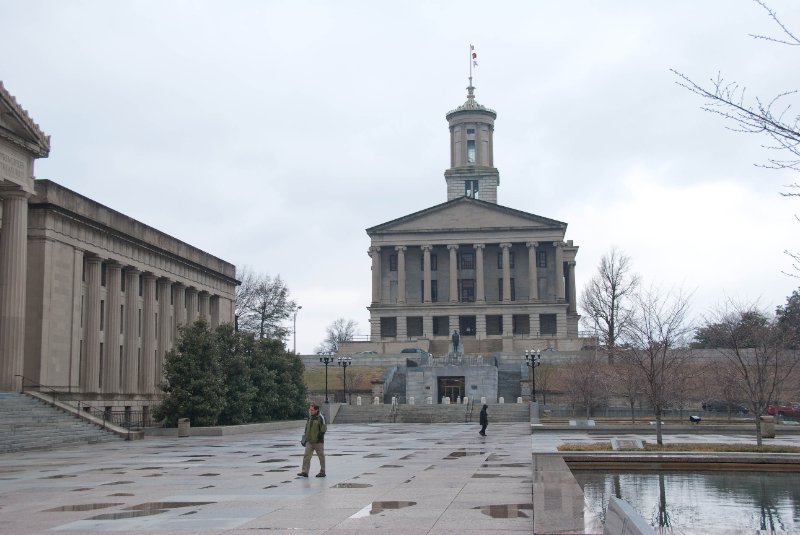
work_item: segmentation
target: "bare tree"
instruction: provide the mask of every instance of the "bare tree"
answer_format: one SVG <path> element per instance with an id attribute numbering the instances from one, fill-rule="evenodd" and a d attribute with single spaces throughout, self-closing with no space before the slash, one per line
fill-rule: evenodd
<path id="1" fill-rule="evenodd" d="M 326 335 L 324 340 L 316 349 L 317 353 L 326 352 L 337 352 L 339 348 L 339 343 L 347 341 L 352 341 L 356 335 L 357 329 L 357 322 L 351 319 L 339 318 L 326 328 Z"/>
<path id="2" fill-rule="evenodd" d="M 689 298 L 683 291 L 665 294 L 656 288 L 636 292 L 634 314 L 625 335 L 625 339 L 629 344 L 629 349 L 618 354 L 620 358 L 627 362 L 641 373 L 644 395 L 654 410 L 656 423 L 657 444 L 663 445 L 662 424 L 664 410 L 675 404 L 691 372 L 689 365 L 691 352 L 688 348 L 689 336 L 692 330 L 688 322 Z"/>
<path id="3" fill-rule="evenodd" d="M 556 364 L 542 363 L 542 365 L 537 367 L 535 371 L 530 373 L 535 374 L 535 386 L 537 394 L 541 396 L 543 405 L 547 403 L 547 394 L 552 385 L 556 372 Z"/>
<path id="4" fill-rule="evenodd" d="M 775 397 L 780 388 L 791 376 L 800 361 L 800 357 L 797 351 L 787 349 L 784 334 L 773 318 L 769 318 L 753 304 L 745 305 L 729 302 L 717 311 L 711 323 L 721 328 L 727 334 L 724 346 L 717 348 L 733 373 L 733 379 L 737 388 L 746 398 L 750 409 L 755 417 L 755 426 L 757 445 L 762 446 L 762 430 L 760 417 L 766 410 L 768 404 L 775 401 Z M 752 321 L 753 316 L 759 316 L 764 320 L 760 322 Z"/>
<path id="5" fill-rule="evenodd" d="M 292 331 L 283 323 L 289 319 L 296 308 L 296 303 L 289 298 L 289 292 L 288 288 L 279 276 L 273 278 L 266 274 L 255 274 L 247 268 L 243 268 L 238 275 L 241 284 L 237 287 L 235 309 L 235 326 L 237 330 L 244 330 L 254 332 L 261 339 L 268 338 L 278 340 L 284 340 Z"/>
<path id="6" fill-rule="evenodd" d="M 597 407 L 608 401 L 608 378 L 601 359 L 595 352 L 587 352 L 588 354 L 580 356 L 569 364 L 569 370 L 564 386 L 564 390 L 574 404 L 584 407 L 586 417 L 589 418 Z"/>
<path id="7" fill-rule="evenodd" d="M 734 81 L 725 80 L 720 73 L 704 87 L 677 70 L 671 69 L 678 78 L 676 83 L 701 97 L 704 103 L 701 109 L 721 116 L 732 124 L 729 128 L 735 131 L 766 136 L 768 140 L 766 148 L 780 155 L 776 157 L 770 157 L 764 167 L 800 171 L 800 116 L 791 109 L 792 103 L 796 104 L 800 93 L 796 90 L 787 90 L 765 99 L 757 96 L 751 97 L 747 94 L 746 87 Z M 763 8 L 778 28 L 780 37 L 751 34 L 754 39 L 790 46 L 800 46 L 800 38 L 787 28 L 778 16 L 763 0 L 753 0 Z M 796 182 L 786 186 L 788 190 L 780 195 L 792 197 L 800 196 L 800 185 Z M 800 272 L 800 253 L 787 250 L 783 251 L 793 260 L 795 272 Z M 789 274 L 796 277 L 796 273 Z"/>
<path id="8" fill-rule="evenodd" d="M 611 382 L 611 391 L 616 395 L 622 398 L 627 402 L 630 409 L 631 422 L 636 423 L 635 412 L 635 406 L 640 403 L 644 393 L 642 371 L 628 359 L 620 358 L 614 360 L 610 370 Z"/>
<path id="9" fill-rule="evenodd" d="M 639 277 L 632 272 L 630 258 L 617 249 L 613 248 L 602 257 L 596 274 L 589 282 L 581 294 L 580 303 L 583 310 L 585 321 L 597 330 L 600 344 L 606 348 L 611 357 L 618 339 L 628 326 L 632 317 L 631 298 L 639 284 Z"/>

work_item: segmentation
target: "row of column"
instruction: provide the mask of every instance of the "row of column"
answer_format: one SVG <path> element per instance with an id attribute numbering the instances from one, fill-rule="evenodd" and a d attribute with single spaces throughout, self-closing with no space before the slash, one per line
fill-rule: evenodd
<path id="1" fill-rule="evenodd" d="M 86 261 L 83 338 L 84 344 L 80 382 L 81 389 L 86 392 L 121 393 L 127 394 L 154 393 L 162 379 L 164 356 L 172 347 L 179 326 L 192 323 L 200 317 L 207 318 L 213 327 L 219 324 L 219 297 L 148 273 L 113 262 L 107 262 L 105 323 L 101 322 L 101 282 L 102 258 L 87 255 Z M 125 295 L 121 292 L 121 279 L 125 276 Z M 141 293 L 141 309 L 139 305 L 140 279 L 142 284 Z"/>
<path id="2" fill-rule="evenodd" d="M 567 279 L 565 284 L 563 253 L 564 242 L 553 242 L 555 253 L 556 300 L 565 300 L 565 291 L 569 291 L 569 313 L 576 313 L 575 261 L 567 262 Z M 538 282 L 537 249 L 539 242 L 527 242 L 528 253 L 530 302 L 538 301 Z M 476 302 L 485 302 L 485 289 L 483 252 L 486 244 L 474 244 L 475 256 Z M 381 264 L 380 247 L 372 247 L 368 250 L 372 260 L 372 303 L 381 303 Z M 499 243 L 502 254 L 502 271 L 503 303 L 511 302 L 511 280 L 510 255 L 511 243 Z M 448 243 L 450 274 L 449 302 L 454 303 L 459 302 L 458 287 L 458 271 L 457 252 L 460 245 Z M 406 299 L 405 246 L 400 245 L 393 248 L 397 253 L 398 291 L 398 304 L 406 304 Z M 423 303 L 428 304 L 432 303 L 431 290 L 431 256 L 432 245 L 422 245 L 424 290 Z"/>
<path id="3" fill-rule="evenodd" d="M 2 201 L 2 228 L 0 228 L 0 391 L 20 391 L 22 384 L 24 353 L 27 253 L 27 231 L 28 209 L 27 200 L 30 194 L 18 188 L 1 188 L 0 193 L 0 201 Z"/>

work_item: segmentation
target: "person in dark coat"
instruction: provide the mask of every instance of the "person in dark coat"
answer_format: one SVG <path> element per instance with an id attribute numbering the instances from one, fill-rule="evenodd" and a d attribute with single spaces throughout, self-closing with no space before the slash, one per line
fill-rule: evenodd
<path id="1" fill-rule="evenodd" d="M 487 413 L 488 405 L 484 404 L 480 412 L 479 418 L 479 422 L 481 426 L 481 429 L 479 433 L 482 436 L 486 436 L 485 431 L 488 424 L 488 417 Z"/>

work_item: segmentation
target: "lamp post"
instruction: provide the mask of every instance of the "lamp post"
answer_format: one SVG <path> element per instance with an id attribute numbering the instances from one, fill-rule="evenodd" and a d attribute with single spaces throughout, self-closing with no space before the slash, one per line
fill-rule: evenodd
<path id="1" fill-rule="evenodd" d="M 535 368 L 540 365 L 541 356 L 540 352 L 537 348 L 536 350 L 525 350 L 526 365 L 532 370 L 532 381 L 531 385 L 532 391 L 532 400 L 535 404 L 536 400 L 535 373 Z"/>
<path id="2" fill-rule="evenodd" d="M 303 308 L 302 306 L 297 306 L 294 311 L 293 324 L 293 352 L 296 356 L 296 324 L 297 314 L 299 310 Z"/>
<path id="3" fill-rule="evenodd" d="M 323 353 L 319 361 L 325 365 L 325 403 L 327 404 L 329 403 L 328 396 L 328 366 L 334 361 L 334 357 L 332 353 Z"/>
<path id="4" fill-rule="evenodd" d="M 352 365 L 352 359 L 349 355 L 344 357 L 338 357 L 338 365 L 343 368 L 343 388 L 344 402 L 349 403 L 347 399 L 346 373 L 347 366 Z"/>

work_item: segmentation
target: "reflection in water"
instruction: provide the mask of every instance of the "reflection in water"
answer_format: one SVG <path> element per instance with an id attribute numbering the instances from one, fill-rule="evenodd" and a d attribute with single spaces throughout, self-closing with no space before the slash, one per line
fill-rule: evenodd
<path id="1" fill-rule="evenodd" d="M 627 501 L 652 525 L 691 528 L 716 527 L 787 531 L 800 529 L 800 474 L 720 471 L 694 472 L 608 472 L 575 470 L 573 474 L 584 490 L 587 506 L 603 520 L 610 496 L 616 496 Z"/>

